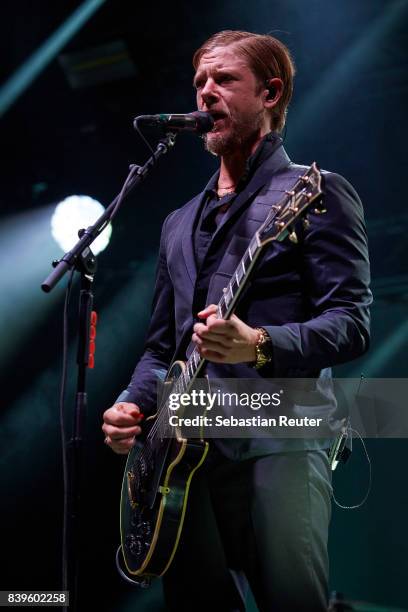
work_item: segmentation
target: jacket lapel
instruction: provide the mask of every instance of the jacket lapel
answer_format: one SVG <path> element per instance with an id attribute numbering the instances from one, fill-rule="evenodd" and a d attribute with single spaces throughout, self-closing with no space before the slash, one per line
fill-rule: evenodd
<path id="1" fill-rule="evenodd" d="M 181 238 L 182 250 L 185 265 L 191 282 L 193 287 L 195 286 L 197 274 L 196 262 L 194 253 L 193 234 L 194 225 L 196 218 L 199 213 L 208 189 L 213 189 L 218 181 L 219 171 L 217 171 L 211 178 L 203 191 L 192 201 L 191 206 L 187 209 L 184 223 L 180 223 L 180 228 L 179 230 L 182 234 Z"/>
<path id="2" fill-rule="evenodd" d="M 288 166 L 290 160 L 283 147 L 279 146 L 275 152 L 260 166 L 248 184 L 237 196 L 230 207 L 225 214 L 214 235 L 214 238 L 222 231 L 224 227 L 236 214 L 246 204 L 255 198 L 258 193 L 267 183 L 271 181 L 273 175 L 283 168 Z"/>

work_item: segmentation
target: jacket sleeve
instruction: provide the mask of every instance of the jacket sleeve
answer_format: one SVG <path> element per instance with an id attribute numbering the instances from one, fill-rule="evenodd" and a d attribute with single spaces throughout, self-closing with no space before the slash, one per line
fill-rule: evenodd
<path id="1" fill-rule="evenodd" d="M 310 226 L 304 233 L 301 244 L 302 275 L 305 283 L 304 292 L 312 318 L 305 322 L 271 326 L 265 328 L 271 337 L 273 348 L 272 369 L 275 375 L 301 375 L 302 371 L 319 370 L 349 361 L 359 356 L 367 350 L 369 342 L 369 307 L 373 298 L 368 284 L 370 279 L 367 239 L 361 202 L 353 187 L 341 176 L 330 173 L 324 173 L 324 201 L 326 214 L 309 214 Z"/>
<path id="2" fill-rule="evenodd" d="M 168 368 L 175 350 L 174 296 L 172 283 L 168 272 L 166 254 L 166 229 L 168 216 L 163 225 L 160 243 L 159 255 L 157 263 L 155 285 L 152 306 L 151 318 L 143 353 L 133 373 L 130 383 L 125 391 L 120 394 L 116 401 L 124 401 L 136 403 L 146 415 L 156 412 L 157 392 L 157 384 Z"/>

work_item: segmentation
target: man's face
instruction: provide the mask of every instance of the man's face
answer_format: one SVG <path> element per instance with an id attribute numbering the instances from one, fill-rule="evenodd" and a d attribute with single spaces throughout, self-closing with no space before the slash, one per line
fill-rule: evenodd
<path id="1" fill-rule="evenodd" d="M 217 156 L 232 153 L 242 145 L 250 143 L 269 130 L 269 121 L 264 104 L 266 93 L 244 59 L 239 56 L 232 45 L 227 47 L 218 47 L 209 53 L 202 56 L 194 78 L 194 83 L 197 93 L 197 106 L 199 110 L 208 112 L 214 117 L 215 123 L 213 130 L 205 135 L 206 148 Z"/>

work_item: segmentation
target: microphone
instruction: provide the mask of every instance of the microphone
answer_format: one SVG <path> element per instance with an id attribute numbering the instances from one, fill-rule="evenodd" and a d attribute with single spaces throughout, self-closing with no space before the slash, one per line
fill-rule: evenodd
<path id="1" fill-rule="evenodd" d="M 164 128 L 170 131 L 192 131 L 201 134 L 208 132 L 214 127 L 214 118 L 208 113 L 200 111 L 196 111 L 186 114 L 168 114 L 142 115 L 135 118 L 133 124 L 136 130 L 141 125 Z"/>

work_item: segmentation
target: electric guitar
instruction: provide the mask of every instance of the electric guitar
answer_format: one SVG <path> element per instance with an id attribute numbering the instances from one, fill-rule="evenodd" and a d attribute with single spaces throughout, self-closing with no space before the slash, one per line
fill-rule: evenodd
<path id="1" fill-rule="evenodd" d="M 172 364 L 167 375 L 165 385 L 167 392 L 161 401 L 157 413 L 145 421 L 146 433 L 144 443 L 135 445 L 129 453 L 123 479 L 121 499 L 121 548 L 127 572 L 137 582 L 143 586 L 153 577 L 163 575 L 169 567 L 176 552 L 183 525 L 191 480 L 204 461 L 210 444 L 203 439 L 186 439 L 177 427 L 169 424 L 168 396 L 173 393 L 188 393 L 197 377 L 203 372 L 207 360 L 200 357 L 198 350 L 194 349 L 187 362 L 177 361 Z M 303 222 L 307 227 L 308 221 L 305 215 L 312 203 L 316 202 L 314 212 L 319 213 L 325 212 L 321 200 L 321 173 L 314 162 L 278 203 L 272 206 L 267 217 L 255 234 L 223 293 L 217 307 L 217 317 L 227 319 L 232 315 L 262 252 L 272 241 L 282 241 L 287 237 L 294 242 L 298 242 L 293 223 L 303 216 Z"/>

